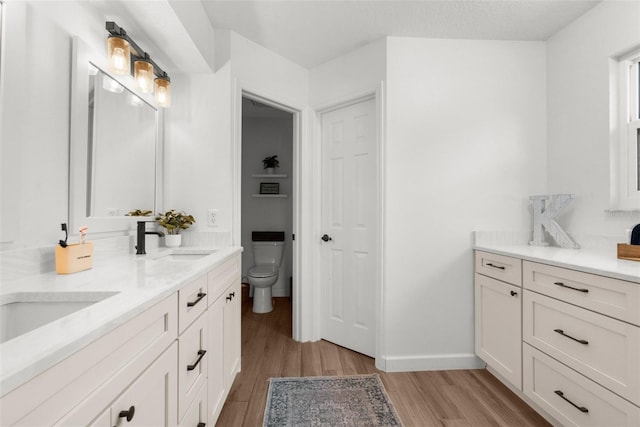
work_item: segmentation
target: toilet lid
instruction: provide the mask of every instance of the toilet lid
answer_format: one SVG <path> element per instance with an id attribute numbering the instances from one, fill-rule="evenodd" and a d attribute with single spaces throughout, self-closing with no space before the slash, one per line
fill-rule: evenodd
<path id="1" fill-rule="evenodd" d="M 249 269 L 249 276 L 261 278 L 273 276 L 278 274 L 278 268 L 272 265 L 260 265 L 258 266 L 254 266 Z"/>

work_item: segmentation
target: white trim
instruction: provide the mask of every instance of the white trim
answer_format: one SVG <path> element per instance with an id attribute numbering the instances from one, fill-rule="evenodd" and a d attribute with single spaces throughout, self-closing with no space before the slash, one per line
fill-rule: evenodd
<path id="1" fill-rule="evenodd" d="M 619 210 L 636 209 L 640 206 L 640 190 L 637 182 L 640 171 L 638 167 L 637 134 L 640 123 L 639 113 L 640 103 L 637 97 L 638 91 L 638 79 L 640 55 L 640 48 L 614 62 L 614 67 L 611 71 L 611 89 L 612 97 L 618 97 L 611 102 L 612 110 L 612 117 L 618 117 L 611 122 L 614 128 L 611 134 L 611 208 Z"/>
<path id="2" fill-rule="evenodd" d="M 429 355 L 407 356 L 399 356 L 387 357 L 385 361 L 386 368 L 386 372 L 401 372 L 420 371 L 443 370 L 468 369 L 480 369 L 485 367 L 485 363 L 473 353 L 464 353 L 462 354 L 447 354 Z"/>
<path id="3" fill-rule="evenodd" d="M 242 152 L 242 98 L 245 97 L 293 114 L 293 168 L 292 191 L 293 218 L 292 231 L 296 235 L 296 240 L 292 242 L 292 277 L 295 285 L 292 290 L 292 331 L 293 339 L 297 341 L 307 341 L 305 331 L 309 328 L 309 322 L 303 318 L 303 313 L 311 304 L 304 304 L 308 299 L 304 290 L 309 289 L 308 274 L 302 266 L 307 264 L 304 247 L 304 232 L 301 228 L 301 219 L 310 211 L 303 205 L 307 202 L 301 188 L 308 179 L 309 174 L 303 165 L 303 147 L 306 140 L 304 131 L 307 129 L 306 108 L 275 95 L 253 87 L 234 78 L 232 85 L 231 107 L 232 115 L 231 121 L 232 125 L 231 133 L 232 173 L 232 245 L 241 245 L 241 214 Z"/>

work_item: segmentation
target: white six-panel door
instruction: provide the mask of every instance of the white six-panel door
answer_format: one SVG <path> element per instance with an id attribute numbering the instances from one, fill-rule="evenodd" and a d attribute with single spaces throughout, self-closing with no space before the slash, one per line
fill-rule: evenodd
<path id="1" fill-rule="evenodd" d="M 379 214 L 377 210 L 377 166 L 375 100 L 371 99 L 322 114 L 322 234 L 327 235 L 319 242 L 322 246 L 321 290 L 322 298 L 322 338 L 364 354 L 374 357 L 375 349 L 375 303 L 377 256 L 377 231 Z"/>

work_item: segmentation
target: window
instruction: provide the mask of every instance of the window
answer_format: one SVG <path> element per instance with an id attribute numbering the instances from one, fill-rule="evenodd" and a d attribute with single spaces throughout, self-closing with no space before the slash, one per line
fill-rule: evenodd
<path id="1" fill-rule="evenodd" d="M 617 185 L 613 200 L 614 208 L 628 210 L 640 210 L 640 63 L 640 48 L 622 58 L 619 62 L 618 84 L 619 88 L 619 126 L 618 130 L 619 142 L 618 146 Z"/>

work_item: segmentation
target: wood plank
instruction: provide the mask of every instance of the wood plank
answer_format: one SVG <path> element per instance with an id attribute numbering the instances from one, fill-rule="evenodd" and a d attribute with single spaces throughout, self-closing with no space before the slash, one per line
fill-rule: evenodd
<path id="1" fill-rule="evenodd" d="M 266 314 L 256 314 L 251 311 L 251 299 L 242 304 L 242 370 L 235 381 L 216 425 L 221 427 L 234 426 L 261 426 L 263 420 L 269 377 L 294 376 L 320 376 L 365 374 L 378 373 L 396 410 L 406 427 L 444 426 L 449 427 L 515 426 L 534 427 L 549 425 L 544 419 L 486 370 L 468 370 L 388 373 L 377 370 L 372 358 L 325 341 L 298 343 L 291 340 L 291 311 L 290 300 L 286 298 L 275 298 L 274 312 Z"/>

